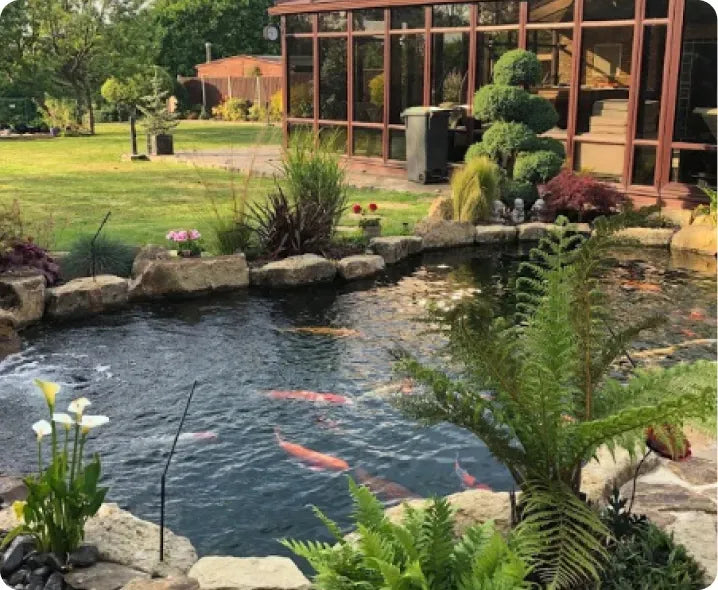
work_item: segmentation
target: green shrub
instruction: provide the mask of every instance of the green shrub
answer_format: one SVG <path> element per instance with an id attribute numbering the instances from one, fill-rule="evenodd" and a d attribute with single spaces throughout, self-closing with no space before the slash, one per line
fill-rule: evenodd
<path id="1" fill-rule="evenodd" d="M 558 121 L 558 114 L 553 106 L 551 102 L 540 96 L 533 94 L 529 94 L 525 113 L 521 119 L 525 124 L 538 134 L 544 133 L 555 127 Z"/>
<path id="2" fill-rule="evenodd" d="M 540 150 L 552 152 L 564 161 L 566 157 L 566 152 L 564 144 L 560 141 L 554 138 L 548 137 L 536 137 L 532 144 L 530 151 L 538 151 Z"/>
<path id="3" fill-rule="evenodd" d="M 485 157 L 480 157 L 473 159 L 454 172 L 451 178 L 452 200 L 455 220 L 475 223 L 488 220 L 491 214 L 493 201 L 497 199 L 499 194 L 500 174 L 498 167 L 493 161 Z"/>
<path id="4" fill-rule="evenodd" d="M 490 157 L 490 155 L 486 152 L 484 144 L 480 142 L 470 145 L 465 154 L 464 161 L 467 163 L 476 158 L 481 157 Z"/>
<path id="5" fill-rule="evenodd" d="M 458 540 L 454 536 L 454 517 L 446 499 L 434 499 L 423 511 L 406 506 L 401 524 L 392 523 L 384 514 L 384 507 L 365 486 L 359 487 L 349 478 L 350 492 L 354 502 L 354 517 L 358 538 L 355 542 L 346 540 L 339 527 L 315 507 L 314 511 L 333 537 L 335 544 L 309 541 L 283 540 L 282 544 L 299 556 L 307 559 L 316 573 L 313 586 L 319 590 L 357 589 L 370 590 L 515 590 L 531 587 L 525 580 L 530 571 L 521 557 L 523 550 L 520 539 L 510 538 L 508 542 L 495 530 L 492 522 L 470 527 Z"/>
<path id="6" fill-rule="evenodd" d="M 488 155 L 499 162 L 508 170 L 513 168 L 513 163 L 512 158 L 515 158 L 518 153 L 530 149 L 535 139 L 535 135 L 525 124 L 517 122 L 506 122 L 500 121 L 495 123 L 484 133 L 481 144 L 483 151 Z"/>
<path id="7" fill-rule="evenodd" d="M 522 121 L 526 118 L 531 95 L 520 88 L 513 86 L 502 86 L 494 84 L 482 86 L 477 92 L 474 101 L 474 116 L 483 121 L 491 122 L 496 121 Z"/>
<path id="8" fill-rule="evenodd" d="M 521 182 L 511 179 L 506 179 L 502 185 L 501 190 L 501 200 L 509 207 L 513 207 L 516 199 L 523 199 L 525 211 L 528 211 L 539 197 L 537 186 L 527 182 Z"/>
<path id="9" fill-rule="evenodd" d="M 519 152 L 514 167 L 514 180 L 518 182 L 524 182 L 534 184 L 541 184 L 546 182 L 558 174 L 563 164 L 563 159 L 550 151 Z"/>
<path id="10" fill-rule="evenodd" d="M 236 98 L 228 98 L 219 105 L 212 108 L 212 115 L 222 120 L 235 122 L 248 120 L 249 111 L 251 104 L 249 100 Z"/>
<path id="11" fill-rule="evenodd" d="M 77 102 L 69 99 L 59 99 L 46 96 L 44 102 L 44 108 L 42 111 L 42 119 L 49 128 L 57 128 L 65 135 L 72 135 L 78 133 L 81 129 L 81 124 L 78 120 L 77 113 Z"/>
<path id="12" fill-rule="evenodd" d="M 541 79 L 541 67 L 539 62 L 534 54 L 528 51 L 521 49 L 515 49 L 505 53 L 494 67 L 493 79 L 496 84 L 511 86 L 533 86 L 538 84 Z"/>
<path id="13" fill-rule="evenodd" d="M 105 236 L 101 234 L 95 241 L 94 245 L 95 275 L 108 274 L 124 277 L 130 276 L 135 253 L 135 248 L 122 242 Z M 86 235 L 78 238 L 73 242 L 67 255 L 62 261 L 62 273 L 64 278 L 69 279 L 88 276 L 92 276 L 93 270 L 93 256 L 92 235 Z"/>

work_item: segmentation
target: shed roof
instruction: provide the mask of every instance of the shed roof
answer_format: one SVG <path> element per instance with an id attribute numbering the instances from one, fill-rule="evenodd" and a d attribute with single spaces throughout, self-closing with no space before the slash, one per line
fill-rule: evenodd
<path id="1" fill-rule="evenodd" d="M 339 0 L 275 0 L 275 5 L 268 10 L 271 15 L 275 15 L 296 14 L 310 12 L 352 10 L 370 8 L 377 8 L 397 6 L 421 6 L 429 4 L 442 4 L 455 3 L 459 0 Z"/>

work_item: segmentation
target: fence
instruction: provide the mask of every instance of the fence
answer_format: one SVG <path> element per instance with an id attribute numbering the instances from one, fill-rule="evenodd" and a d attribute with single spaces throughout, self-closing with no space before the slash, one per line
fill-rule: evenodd
<path id="1" fill-rule="evenodd" d="M 282 86 L 282 77 L 235 77 L 213 78 L 181 77 L 177 80 L 187 90 L 189 104 L 198 105 L 204 104 L 208 110 L 229 98 L 240 98 L 255 102 L 265 103 L 271 99 L 272 95 L 281 90 Z M 203 101 L 202 81 L 204 81 L 204 92 L 205 96 Z"/>
<path id="2" fill-rule="evenodd" d="M 31 127 L 39 116 L 35 102 L 31 99 L 22 97 L 0 97 L 0 128 L 9 127 Z"/>

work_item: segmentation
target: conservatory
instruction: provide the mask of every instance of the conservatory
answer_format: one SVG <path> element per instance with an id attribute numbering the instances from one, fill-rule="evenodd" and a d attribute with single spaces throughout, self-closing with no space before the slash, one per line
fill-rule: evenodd
<path id="1" fill-rule="evenodd" d="M 480 139 L 484 125 L 471 116 L 473 92 L 491 81 L 493 65 L 504 52 L 518 47 L 536 52 L 544 71 L 540 85 L 531 90 L 552 101 L 559 115 L 558 125 L 546 134 L 565 143 L 569 165 L 578 170 L 588 170 L 628 192 L 639 201 L 654 203 L 657 197 L 674 206 L 700 193 L 696 187 L 716 185 L 716 35 L 716 12 L 703 0 L 514 0 L 467 2 L 398 0 L 280 0 L 269 12 L 281 18 L 286 136 L 299 129 L 312 129 L 321 136 L 329 134 L 338 149 L 352 158 L 373 158 L 388 166 L 401 166 L 406 154 L 402 113 L 408 106 L 439 105 L 452 107 L 450 159 L 460 160 L 468 145 Z"/>

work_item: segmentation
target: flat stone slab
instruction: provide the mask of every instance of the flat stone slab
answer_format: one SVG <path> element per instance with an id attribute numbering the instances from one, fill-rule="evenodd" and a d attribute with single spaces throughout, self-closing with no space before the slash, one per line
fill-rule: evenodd
<path id="1" fill-rule="evenodd" d="M 149 574 L 120 564 L 103 562 L 100 562 L 87 568 L 78 569 L 66 574 L 64 578 L 69 585 L 77 590 L 118 590 L 133 580 L 140 578 L 149 578 Z"/>
<path id="2" fill-rule="evenodd" d="M 672 461 L 667 463 L 667 468 L 682 479 L 693 485 L 700 485 L 715 484 L 718 480 L 718 473 L 716 467 L 716 461 L 693 456 L 681 461 Z"/>
<path id="3" fill-rule="evenodd" d="M 345 280 L 353 280 L 370 277 L 385 269 L 385 261 L 380 255 L 368 255 L 358 255 L 346 257 L 337 262 L 337 270 L 340 277 Z"/>
<path id="4" fill-rule="evenodd" d="M 718 251 L 717 227 L 705 224 L 694 224 L 680 229 L 673 237 L 671 244 L 671 250 L 685 250 L 714 257 Z"/>
<path id="5" fill-rule="evenodd" d="M 0 476 L 0 507 L 3 506 L 10 505 L 15 501 L 22 501 L 26 499 L 28 494 L 28 489 L 27 487 L 21 478 L 13 476 Z"/>
<path id="6" fill-rule="evenodd" d="M 615 233 L 615 238 L 620 241 L 633 242 L 646 247 L 660 247 L 667 248 L 670 244 L 675 231 L 673 228 L 654 228 L 632 227 L 623 229 Z"/>
<path id="7" fill-rule="evenodd" d="M 100 275 L 96 277 L 86 277 L 75 279 L 61 286 L 48 289 L 46 297 L 45 316 L 54 319 L 62 319 L 82 317 L 120 308 L 128 304 L 128 281 L 121 277 L 110 275 Z"/>
<path id="8" fill-rule="evenodd" d="M 517 226 L 518 236 L 518 241 L 538 241 L 548 234 L 549 231 L 555 227 L 554 224 L 541 222 L 529 222 Z"/>
<path id="9" fill-rule="evenodd" d="M 208 556 L 201 559 L 193 566 L 188 575 L 197 580 L 202 590 L 309 590 L 311 584 L 290 558 L 285 557 L 273 556 L 258 558 L 246 558 L 215 556 Z"/>
<path id="10" fill-rule="evenodd" d="M 508 243 L 517 241 L 518 231 L 515 226 L 493 225 L 480 225 L 475 227 L 475 242 L 479 244 Z"/>
<path id="11" fill-rule="evenodd" d="M 335 264 L 323 257 L 313 254 L 304 254 L 269 263 L 260 268 L 251 270 L 251 286 L 278 288 L 285 288 L 330 282 L 334 279 L 337 272 Z"/>
<path id="12" fill-rule="evenodd" d="M 423 241 L 421 237 L 415 236 L 391 236 L 374 238 L 370 241 L 368 249 L 369 251 L 382 257 L 386 264 L 394 264 L 410 256 L 420 253 L 423 248 Z"/>
<path id="13" fill-rule="evenodd" d="M 0 278 L 0 321 L 7 321 L 16 329 L 22 328 L 33 323 L 40 321 L 43 317 L 45 308 L 46 286 L 45 278 L 38 274 L 2 274 Z"/>
<path id="14" fill-rule="evenodd" d="M 416 224 L 414 230 L 414 234 L 421 237 L 423 241 L 423 247 L 426 249 L 431 249 L 466 246 L 474 244 L 476 231 L 474 225 L 468 222 L 449 221 L 447 220 L 433 218 L 435 219 L 423 219 Z"/>
<path id="15" fill-rule="evenodd" d="M 196 579 L 184 576 L 169 576 L 171 577 L 150 579 L 141 578 L 135 579 L 131 581 L 123 587 L 123 590 L 199 590 L 199 584 Z"/>
<path id="16" fill-rule="evenodd" d="M 613 456 L 606 447 L 600 447 L 596 454 L 597 458 L 589 462 L 582 471 L 581 489 L 590 501 L 604 505 L 612 492 L 614 484 L 619 488 L 634 477 L 639 459 L 631 458 L 628 452 L 623 449 L 616 449 Z M 657 468 L 660 463 L 658 457 L 652 452 L 643 463 L 640 474 L 645 474 Z"/>

